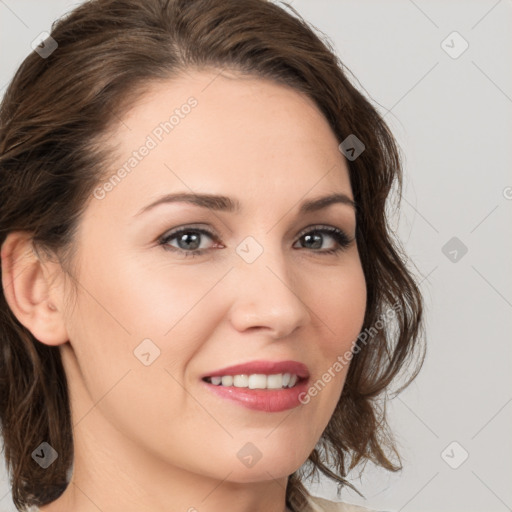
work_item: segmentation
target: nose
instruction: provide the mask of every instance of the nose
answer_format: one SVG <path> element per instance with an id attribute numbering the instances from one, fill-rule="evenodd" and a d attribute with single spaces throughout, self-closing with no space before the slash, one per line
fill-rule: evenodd
<path id="1" fill-rule="evenodd" d="M 257 260 L 251 263 L 241 260 L 237 264 L 231 276 L 233 285 L 232 292 L 232 304 L 229 315 L 231 323 L 238 331 L 257 330 L 266 331 L 266 334 L 275 339 L 286 337 L 300 327 L 308 324 L 311 320 L 310 309 L 307 303 L 306 283 L 301 278 L 299 274 L 290 268 L 291 262 L 287 264 L 282 255 L 277 251 L 273 255 L 268 251 L 264 251 Z"/>

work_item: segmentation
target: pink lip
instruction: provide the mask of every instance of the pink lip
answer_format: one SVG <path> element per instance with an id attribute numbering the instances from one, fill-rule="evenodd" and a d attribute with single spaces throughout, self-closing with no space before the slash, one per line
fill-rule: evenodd
<path id="1" fill-rule="evenodd" d="M 298 381 L 294 387 L 273 390 L 267 389 L 259 389 L 239 388 L 230 386 L 214 385 L 205 381 L 200 381 L 206 388 L 219 397 L 233 401 L 237 404 L 249 409 L 267 412 L 280 412 L 285 410 L 294 408 L 305 402 L 300 401 L 307 394 L 309 378 Z"/>
<path id="2" fill-rule="evenodd" d="M 309 376 L 309 372 L 307 366 L 302 363 L 294 361 L 267 361 L 262 360 L 231 366 L 210 372 L 202 376 L 201 378 L 217 376 L 249 374 L 267 374 L 289 373 L 294 374 L 303 379 L 307 379 Z"/>

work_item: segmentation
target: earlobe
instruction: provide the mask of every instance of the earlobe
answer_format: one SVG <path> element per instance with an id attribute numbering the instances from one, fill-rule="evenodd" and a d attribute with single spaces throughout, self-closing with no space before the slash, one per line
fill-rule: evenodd
<path id="1" fill-rule="evenodd" d="M 66 342 L 68 338 L 61 307 L 63 290 L 58 286 L 52 286 L 52 280 L 53 272 L 58 270 L 56 264 L 42 262 L 34 250 L 30 235 L 28 232 L 17 231 L 9 233 L 1 247 L 0 255 L 1 259 L 3 293 L 10 308 L 20 323 L 26 327 L 38 341 L 48 345 L 58 345 Z"/>

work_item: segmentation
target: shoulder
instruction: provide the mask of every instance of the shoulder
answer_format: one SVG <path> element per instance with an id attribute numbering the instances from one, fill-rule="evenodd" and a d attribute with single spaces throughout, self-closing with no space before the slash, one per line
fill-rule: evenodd
<path id="1" fill-rule="evenodd" d="M 373 509 L 370 509 L 362 506 L 339 502 L 330 501 L 324 498 L 319 497 L 310 495 L 308 498 L 309 504 L 310 505 L 306 512 L 378 512 Z"/>

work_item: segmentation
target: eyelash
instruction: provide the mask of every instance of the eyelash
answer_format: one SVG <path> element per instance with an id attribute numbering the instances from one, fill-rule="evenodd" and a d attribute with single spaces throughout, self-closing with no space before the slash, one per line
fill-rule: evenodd
<path id="1" fill-rule="evenodd" d="M 204 229 L 190 226 L 177 229 L 164 235 L 158 239 L 158 244 L 166 250 L 183 254 L 186 257 L 195 257 L 199 256 L 212 249 L 199 249 L 186 251 L 182 249 L 167 245 L 168 242 L 182 234 L 191 232 L 194 233 L 200 233 L 209 237 L 216 242 L 218 239 L 214 233 Z M 353 240 L 348 237 L 345 232 L 337 228 L 325 225 L 308 227 L 299 234 L 299 239 L 306 235 L 315 233 L 326 233 L 334 238 L 338 245 L 335 249 L 319 250 L 312 249 L 315 252 L 325 255 L 331 255 L 339 252 L 347 248 Z"/>

